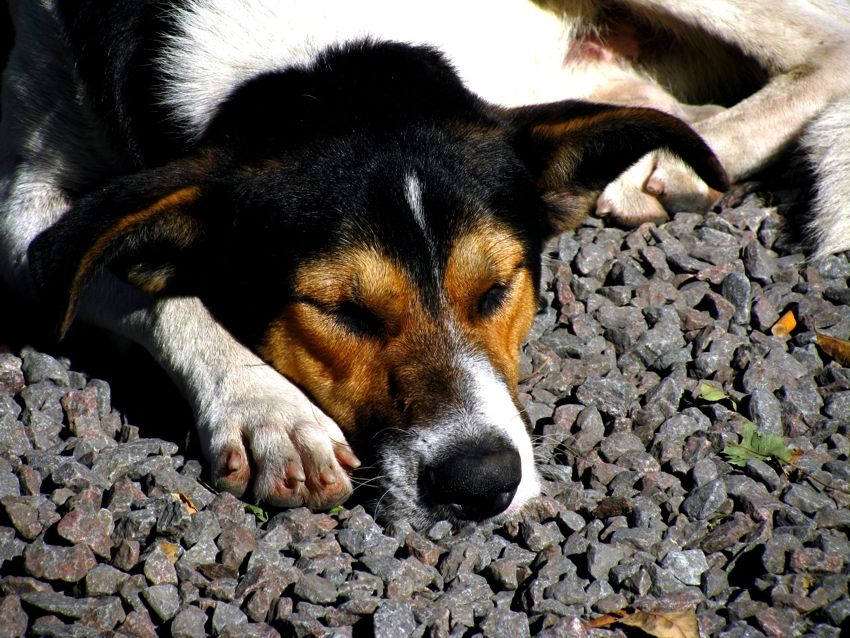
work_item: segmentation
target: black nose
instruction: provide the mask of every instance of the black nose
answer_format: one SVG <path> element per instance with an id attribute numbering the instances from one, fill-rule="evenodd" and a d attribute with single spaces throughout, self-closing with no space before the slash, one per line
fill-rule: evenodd
<path id="1" fill-rule="evenodd" d="M 422 481 L 426 497 L 435 503 L 450 505 L 458 518 L 479 521 L 496 515 L 504 511 L 511 502 L 521 479 L 521 463 L 518 451 L 505 445 L 492 444 L 488 446 L 473 445 L 439 460 L 432 465 L 423 468 Z"/>

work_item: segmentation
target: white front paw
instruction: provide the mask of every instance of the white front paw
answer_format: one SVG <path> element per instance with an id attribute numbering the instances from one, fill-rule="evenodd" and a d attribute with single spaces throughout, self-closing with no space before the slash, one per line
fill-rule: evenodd
<path id="1" fill-rule="evenodd" d="M 605 188 L 597 202 L 597 215 L 610 217 L 615 223 L 627 226 L 636 226 L 645 222 L 660 222 L 668 219 L 668 214 L 683 211 L 704 212 L 722 195 L 705 184 L 690 167 L 674 156 L 664 151 L 657 151 L 644 156 Z"/>
<path id="2" fill-rule="evenodd" d="M 279 506 L 294 506 L 305 505 L 314 509 L 328 508 L 346 499 L 352 490 L 348 471 L 360 465 L 339 427 L 291 383 L 267 366 L 249 366 L 229 375 L 217 389 L 216 396 L 196 409 L 200 439 L 212 468 L 214 483 L 223 489 L 240 496 L 253 484 L 253 495 L 256 500 Z"/>

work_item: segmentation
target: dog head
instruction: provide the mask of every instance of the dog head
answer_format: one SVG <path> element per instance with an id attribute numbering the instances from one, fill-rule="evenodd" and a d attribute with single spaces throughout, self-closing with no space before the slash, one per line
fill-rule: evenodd
<path id="1" fill-rule="evenodd" d="M 341 426 L 357 454 L 377 467 L 382 489 L 381 512 L 386 518 L 406 518 L 419 527 L 437 519 L 482 520 L 516 510 L 539 490 L 527 424 L 516 393 L 519 351 L 536 311 L 540 248 L 547 237 L 577 224 L 589 211 L 602 188 L 646 152 L 664 146 L 680 156 L 714 187 L 724 187 L 724 173 L 706 145 L 684 123 L 656 111 L 569 102 L 507 110 L 488 105 L 469 92 L 437 52 L 401 45 L 368 43 L 326 53 L 313 67 L 260 76 L 236 90 L 219 111 L 202 140 L 185 158 L 120 179 L 89 195 L 34 243 L 30 256 L 36 278 L 58 306 L 65 331 L 87 282 L 104 266 L 151 294 L 197 294 L 227 328 L 281 373 L 298 385 Z"/>

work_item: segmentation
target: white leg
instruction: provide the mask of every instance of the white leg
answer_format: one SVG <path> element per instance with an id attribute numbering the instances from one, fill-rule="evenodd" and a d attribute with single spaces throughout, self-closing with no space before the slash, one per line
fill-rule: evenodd
<path id="1" fill-rule="evenodd" d="M 307 505 L 314 508 L 325 508 L 343 500 L 352 492 L 347 470 L 360 465 L 338 426 L 318 408 L 296 387 L 232 337 L 209 313 L 198 299 L 190 297 L 161 298 L 152 302 L 147 296 L 119 282 L 110 276 L 109 280 L 98 282 L 84 300 L 83 318 L 121 333 L 146 347 L 182 389 L 195 414 L 200 440 L 216 481 L 223 488 L 238 495 L 244 494 L 253 478 L 253 494 L 256 499 L 282 506 Z"/>
<path id="2" fill-rule="evenodd" d="M 846 206 L 850 169 L 845 161 L 846 117 L 835 103 L 842 103 L 850 93 L 850 11 L 846 4 L 743 0 L 695 0 L 689 3 L 672 0 L 630 0 L 632 9 L 650 19 L 660 19 L 673 31 L 677 24 L 688 24 L 711 33 L 716 38 L 736 45 L 745 53 L 760 62 L 772 77 L 764 87 L 728 109 L 694 110 L 648 88 L 636 77 L 624 93 L 619 86 L 617 102 L 637 103 L 662 109 L 689 120 L 718 156 L 733 182 L 745 178 L 763 168 L 803 133 L 814 120 L 802 144 L 810 149 L 818 194 L 813 206 L 817 216 L 811 230 L 818 244 L 818 255 L 849 248 Z M 717 196 L 676 159 L 657 154 L 639 161 L 606 189 L 598 202 L 598 212 L 628 225 L 663 218 L 666 211 L 705 209 Z"/>
<path id="3" fill-rule="evenodd" d="M 786 0 L 694 0 L 687 2 L 672 0 L 632 0 L 635 10 L 651 16 L 654 12 L 674 21 L 668 25 L 675 30 L 675 21 L 702 29 L 721 40 L 734 45 L 764 66 L 772 78 L 760 90 L 726 110 L 695 124 L 696 130 L 702 134 L 723 163 L 732 180 L 741 179 L 761 168 L 791 141 L 799 137 L 806 125 L 829 104 L 850 92 L 850 8 L 843 2 L 802 2 Z"/>
<path id="4" fill-rule="evenodd" d="M 106 274 L 88 292 L 79 310 L 80 319 L 123 335 L 146 347 L 183 390 L 195 414 L 201 444 L 212 467 L 213 479 L 226 490 L 242 495 L 253 478 L 254 498 L 286 506 L 305 504 L 315 508 L 327 507 L 346 498 L 352 489 L 346 470 L 359 464 L 337 425 L 310 402 L 304 394 L 237 341 L 213 319 L 200 301 L 194 298 L 165 298 L 156 300 Z M 0 180 L 0 270 L 6 280 L 24 294 L 34 295 L 25 252 L 33 238 L 65 212 L 70 204 L 61 190 L 33 170 L 18 166 L 16 170 L 6 170 Z"/>
<path id="5" fill-rule="evenodd" d="M 843 101 L 833 104 L 808 127 L 802 139 L 802 145 L 808 151 L 817 186 L 812 205 L 814 218 L 810 228 L 817 250 L 814 256 L 818 257 L 850 249 L 850 97 Z"/>

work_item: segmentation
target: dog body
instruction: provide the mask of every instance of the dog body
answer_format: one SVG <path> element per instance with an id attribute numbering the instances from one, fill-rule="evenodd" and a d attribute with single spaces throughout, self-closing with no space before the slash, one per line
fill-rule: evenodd
<path id="1" fill-rule="evenodd" d="M 182 388 L 196 415 L 202 444 L 218 484 L 240 495 L 252 484 L 255 497 L 279 504 L 325 507 L 346 497 L 359 454 L 378 467 L 384 515 L 422 525 L 440 519 L 479 520 L 514 512 L 540 491 L 530 441 L 516 396 L 517 353 L 536 311 L 537 254 L 544 238 L 572 226 L 593 208 L 627 223 L 659 218 L 666 208 L 704 207 L 726 184 L 722 169 L 700 138 L 673 117 L 634 106 L 651 106 L 692 122 L 736 180 L 759 168 L 800 135 L 818 163 L 820 213 L 813 228 L 823 252 L 848 248 L 850 223 L 846 208 L 850 154 L 824 142 L 848 121 L 847 12 L 839 3 L 635 1 L 613 7 L 591 0 L 538 6 L 521 0 L 419 3 L 190 0 L 131 2 L 13 1 L 17 43 L 4 76 L 0 154 L 0 253 L 3 275 L 25 295 L 38 288 L 66 330 L 75 314 L 144 345 Z M 561 101 L 567 97 L 622 103 L 623 108 Z"/>

